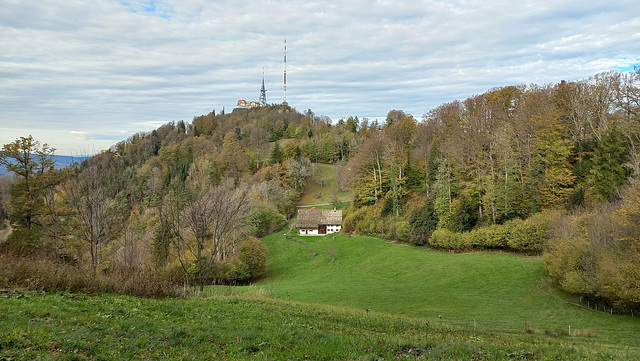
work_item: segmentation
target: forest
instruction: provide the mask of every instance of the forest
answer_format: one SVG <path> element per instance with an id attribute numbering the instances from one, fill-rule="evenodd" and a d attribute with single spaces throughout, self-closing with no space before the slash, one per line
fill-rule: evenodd
<path id="1" fill-rule="evenodd" d="M 15 175 L 1 178 L 0 216 L 8 239 L 0 245 L 0 286 L 15 285 L 46 289 L 99 290 L 154 296 L 173 294 L 176 285 L 247 284 L 261 276 L 266 264 L 267 250 L 258 238 L 281 229 L 295 215 L 296 205 L 317 162 L 336 165 L 341 188 L 353 191 L 353 200 L 344 211 L 343 232 L 378 236 L 386 240 L 452 252 L 496 250 L 543 256 L 549 274 L 567 291 L 609 304 L 640 311 L 640 69 L 626 73 L 611 71 L 582 80 L 545 85 L 507 86 L 438 106 L 417 119 L 401 110 L 390 110 L 384 122 L 352 117 L 335 121 L 307 110 L 301 113 L 284 104 L 196 116 L 192 122 L 170 122 L 151 132 L 139 133 L 74 166 L 56 170 L 51 159 L 56 150 L 28 136 L 2 147 L 0 163 Z"/>

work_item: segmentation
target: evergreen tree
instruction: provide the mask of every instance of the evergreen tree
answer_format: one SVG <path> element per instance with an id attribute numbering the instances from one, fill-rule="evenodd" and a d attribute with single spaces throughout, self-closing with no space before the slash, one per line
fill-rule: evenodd
<path id="1" fill-rule="evenodd" d="M 601 140 L 595 146 L 593 157 L 593 165 L 590 171 L 590 179 L 593 183 L 592 192 L 594 198 L 599 201 L 603 201 L 616 195 L 618 187 L 624 184 L 626 177 L 626 173 L 623 166 L 625 151 L 625 144 L 619 130 L 614 123 L 603 135 Z"/>
<path id="2" fill-rule="evenodd" d="M 270 157 L 270 161 L 272 165 L 273 164 L 281 163 L 282 159 L 282 152 L 280 148 L 279 143 L 278 141 L 275 141 L 274 144 Z"/>
<path id="3" fill-rule="evenodd" d="M 438 222 L 438 218 L 432 201 L 428 201 L 424 206 L 413 213 L 410 218 L 409 223 L 410 228 L 409 241 L 414 245 L 425 245 L 430 237 L 431 232 L 437 228 Z"/>

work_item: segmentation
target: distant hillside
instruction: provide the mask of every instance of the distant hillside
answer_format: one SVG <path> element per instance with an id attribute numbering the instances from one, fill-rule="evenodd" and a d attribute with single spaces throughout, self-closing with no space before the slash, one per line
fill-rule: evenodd
<path id="1" fill-rule="evenodd" d="M 88 158 L 89 157 L 84 156 L 78 157 L 74 156 L 56 155 L 52 158 L 55 160 L 57 169 L 58 168 L 63 168 L 70 165 L 78 162 L 82 162 L 84 160 Z M 0 176 L 4 175 L 8 173 L 7 169 L 4 166 L 0 165 Z"/>

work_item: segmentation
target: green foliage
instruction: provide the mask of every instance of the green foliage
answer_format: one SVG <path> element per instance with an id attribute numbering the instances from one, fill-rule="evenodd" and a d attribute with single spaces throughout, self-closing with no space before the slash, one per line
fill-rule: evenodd
<path id="1" fill-rule="evenodd" d="M 640 186 L 636 180 L 623 189 L 621 203 L 599 203 L 597 207 L 580 209 L 572 214 L 555 217 L 548 249 L 544 256 L 545 264 L 551 276 L 568 292 L 584 295 L 607 304 L 631 308 L 640 311 L 640 288 L 636 285 L 640 275 L 640 268 L 637 261 L 640 256 L 640 228 L 638 220 L 640 216 Z"/>
<path id="2" fill-rule="evenodd" d="M 434 231 L 428 242 L 428 245 L 435 248 L 446 249 L 457 251 L 468 251 L 472 249 L 499 249 L 516 252 L 527 253 L 539 253 L 543 251 L 546 243 L 547 235 L 547 225 L 549 220 L 549 216 L 541 213 L 524 220 L 516 219 L 509 221 L 502 225 L 493 225 L 462 233 L 458 232 L 454 232 L 448 229 L 439 229 Z"/>
<path id="3" fill-rule="evenodd" d="M 463 251 L 467 251 L 472 248 L 471 239 L 467 234 L 453 232 L 446 228 L 442 228 L 433 232 L 428 242 L 428 245 L 435 248 L 451 250 L 462 252 Z"/>
<path id="4" fill-rule="evenodd" d="M 282 159 L 282 152 L 278 141 L 275 141 L 272 149 L 271 154 L 269 159 L 271 164 L 274 164 L 281 163 Z"/>
<path id="5" fill-rule="evenodd" d="M 599 201 L 603 201 L 616 195 L 618 187 L 624 184 L 626 177 L 626 172 L 623 166 L 625 151 L 625 143 L 615 123 L 614 122 L 604 134 L 599 142 L 597 142 L 595 147 L 592 161 L 593 165 L 590 170 L 590 179 L 593 183 L 592 192 L 595 199 Z"/>
<path id="6" fill-rule="evenodd" d="M 452 202 L 453 213 L 451 215 L 449 222 L 448 229 L 454 232 L 466 232 L 471 230 L 475 226 L 478 221 L 479 216 L 478 213 L 478 204 L 477 193 L 464 194 L 456 199 Z"/>
<path id="7" fill-rule="evenodd" d="M 0 163 L 17 176 L 19 181 L 10 188 L 11 199 L 8 218 L 13 229 L 13 233 L 9 235 L 8 240 L 28 246 L 40 246 L 46 241 L 59 241 L 57 233 L 62 231 L 62 225 L 65 215 L 59 206 L 55 196 L 56 188 L 70 176 L 68 172 L 55 169 L 53 158 L 55 150 L 46 144 L 42 145 L 31 136 L 20 138 L 11 143 L 4 145 L 0 152 Z M 53 239 L 48 239 L 47 235 L 53 235 Z"/>
<path id="8" fill-rule="evenodd" d="M 408 237 L 411 244 L 418 246 L 425 245 L 429 239 L 432 232 L 436 229 L 438 222 L 437 214 L 436 214 L 433 202 L 427 201 L 425 205 L 411 214 L 409 221 L 409 233 Z"/>
<path id="9" fill-rule="evenodd" d="M 355 206 L 349 207 L 345 213 L 343 219 L 343 231 L 347 233 L 355 233 L 373 235 L 384 235 L 384 226 L 383 217 L 381 217 L 381 207 L 378 205 L 367 206 L 359 207 Z"/>
<path id="10" fill-rule="evenodd" d="M 264 273 L 266 268 L 267 254 L 267 248 L 260 239 L 254 237 L 250 237 L 242 243 L 238 256 L 238 260 L 247 266 L 247 271 L 251 279 L 252 280 Z"/>
<path id="11" fill-rule="evenodd" d="M 273 206 L 262 203 L 253 203 L 253 206 L 250 212 L 248 223 L 251 225 L 252 233 L 259 237 L 269 234 L 281 228 L 286 222 L 284 215 L 278 212 Z"/>
<path id="12" fill-rule="evenodd" d="M 568 209 L 573 209 L 575 208 L 583 205 L 585 200 L 585 192 L 583 187 L 577 187 L 569 196 L 569 202 L 567 206 Z"/>

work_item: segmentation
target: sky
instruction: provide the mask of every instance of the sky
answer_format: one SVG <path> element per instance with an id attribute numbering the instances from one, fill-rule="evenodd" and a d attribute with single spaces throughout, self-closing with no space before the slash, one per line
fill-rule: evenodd
<path id="1" fill-rule="evenodd" d="M 249 1 L 211 0 L 63 0 L 0 0 L 0 146 L 29 135 L 57 149 L 57 155 L 93 155 L 136 133 L 150 131 L 171 121 L 192 121 L 194 116 L 233 110 L 238 99 L 259 100 L 263 71 L 268 104 L 283 102 L 284 40 L 287 44 L 287 103 L 302 112 L 308 109 L 335 120 L 350 116 L 384 118 L 391 109 L 400 109 L 420 120 L 423 114 L 443 103 L 464 99 L 496 87 L 525 84 L 547 84 L 584 79 L 608 70 L 630 71 L 640 63 L 640 8 L 636 1 L 492 0 L 390 0 L 368 1 L 263 0 Z"/>

